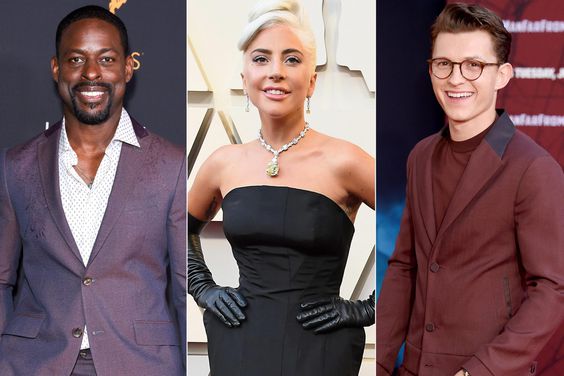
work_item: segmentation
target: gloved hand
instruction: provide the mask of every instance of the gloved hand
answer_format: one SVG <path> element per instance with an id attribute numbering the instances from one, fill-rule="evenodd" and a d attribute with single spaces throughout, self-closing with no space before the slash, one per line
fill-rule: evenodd
<path id="1" fill-rule="evenodd" d="M 188 213 L 188 271 L 187 275 L 188 283 L 188 293 L 192 295 L 198 305 L 203 308 L 208 309 L 216 315 L 227 327 L 240 326 L 240 321 L 246 318 L 241 309 L 246 307 L 247 303 L 244 297 L 236 290 L 230 287 L 222 287 L 217 285 L 213 279 L 211 273 L 207 267 L 203 256 L 199 234 L 206 223 L 199 220 Z"/>
<path id="2" fill-rule="evenodd" d="M 369 298 L 365 300 L 350 301 L 337 297 L 328 298 L 300 304 L 300 311 L 297 316 L 297 320 L 301 323 L 303 328 L 308 330 L 313 329 L 316 334 L 328 332 L 343 327 L 358 327 L 369 326 L 375 323 L 375 292 L 373 291 Z"/>

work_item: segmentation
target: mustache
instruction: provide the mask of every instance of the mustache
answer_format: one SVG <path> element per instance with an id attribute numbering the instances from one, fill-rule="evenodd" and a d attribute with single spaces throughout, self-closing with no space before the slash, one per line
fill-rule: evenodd
<path id="1" fill-rule="evenodd" d="M 78 91 L 80 88 L 85 87 L 93 87 L 91 86 L 97 87 L 101 87 L 105 88 L 109 91 L 113 90 L 112 89 L 112 85 L 110 83 L 93 81 L 83 81 L 73 86 L 72 89 L 74 91 Z"/>

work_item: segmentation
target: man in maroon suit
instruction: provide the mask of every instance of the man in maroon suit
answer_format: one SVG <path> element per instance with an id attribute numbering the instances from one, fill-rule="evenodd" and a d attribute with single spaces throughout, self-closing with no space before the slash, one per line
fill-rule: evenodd
<path id="1" fill-rule="evenodd" d="M 429 72 L 436 97 L 448 119 L 448 125 L 442 131 L 419 142 L 408 157 L 406 202 L 398 238 L 383 284 L 377 308 L 377 364 L 379 376 L 392 374 L 399 347 L 405 342 L 405 357 L 399 375 L 513 376 L 535 374 L 537 356 L 564 319 L 564 179 L 561 167 L 548 153 L 515 128 L 506 112 L 495 109 L 497 91 L 506 86 L 513 74 L 512 66 L 508 62 L 511 38 L 499 17 L 483 7 L 450 3 L 439 16 L 432 28 L 432 57 L 429 61 Z"/>
<path id="2" fill-rule="evenodd" d="M 186 274 L 186 197 L 185 152 L 150 132 L 131 118 L 123 106 L 126 84 L 133 76 L 133 60 L 128 54 L 127 32 L 120 19 L 102 7 L 88 6 L 73 11 L 62 20 L 57 29 L 56 56 L 52 58 L 51 69 L 63 106 L 63 120 L 26 143 L 0 153 L 0 376 L 50 375 L 65 376 L 119 375 L 124 376 L 153 375 L 185 376 Z"/>

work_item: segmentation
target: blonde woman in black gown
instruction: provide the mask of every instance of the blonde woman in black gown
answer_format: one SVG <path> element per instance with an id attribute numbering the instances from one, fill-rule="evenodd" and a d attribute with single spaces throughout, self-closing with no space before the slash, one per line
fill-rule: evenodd
<path id="1" fill-rule="evenodd" d="M 345 376 L 358 374 L 365 342 L 364 326 L 374 324 L 374 294 L 364 301 L 347 301 L 338 296 L 353 233 L 355 216 L 362 203 L 374 208 L 374 159 L 354 144 L 319 133 L 305 122 L 304 107 L 314 92 L 316 82 L 314 38 L 297 1 L 269 1 L 259 3 L 253 11 L 239 44 L 244 56 L 242 78 L 245 92 L 260 114 L 261 126 L 259 138 L 248 143 L 224 146 L 213 153 L 200 169 L 188 196 L 189 221 L 188 290 L 198 304 L 205 309 L 204 319 L 208 340 L 208 351 L 212 376 Z M 205 264 L 198 235 L 205 224 L 213 218 L 221 205 L 223 209 L 223 226 L 240 271 L 240 286 L 236 288 L 217 286 Z"/>

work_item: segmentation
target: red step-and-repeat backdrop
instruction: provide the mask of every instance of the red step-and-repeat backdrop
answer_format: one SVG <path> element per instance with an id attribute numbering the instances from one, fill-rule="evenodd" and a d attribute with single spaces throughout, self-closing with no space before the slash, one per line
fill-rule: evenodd
<path id="1" fill-rule="evenodd" d="M 500 14 L 506 28 L 512 33 L 512 49 L 509 62 L 514 66 L 514 78 L 506 88 L 501 91 L 498 97 L 498 106 L 506 109 L 517 126 L 545 148 L 564 166 L 564 0 L 482 0 L 476 2 Z"/>

